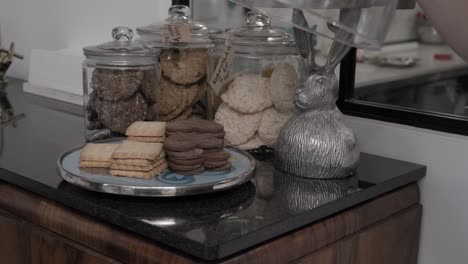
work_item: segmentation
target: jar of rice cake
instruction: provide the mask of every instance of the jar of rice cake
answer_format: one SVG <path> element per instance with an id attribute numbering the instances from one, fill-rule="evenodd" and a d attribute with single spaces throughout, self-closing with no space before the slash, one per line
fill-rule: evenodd
<path id="1" fill-rule="evenodd" d="M 209 91 L 209 117 L 225 127 L 226 135 L 225 140 L 226 144 L 244 149 L 255 149 L 261 146 L 273 147 L 277 139 L 279 132 L 282 127 L 295 111 L 294 97 L 297 86 L 302 83 L 299 79 L 303 76 L 304 63 L 298 52 L 292 35 L 281 29 L 272 26 L 270 18 L 265 15 L 252 11 L 247 14 L 246 22 L 239 27 L 219 34 L 215 34 L 211 36 L 214 46 L 209 50 L 208 77 L 211 81 L 223 74 L 220 68 L 228 69 L 224 74 L 221 82 L 212 82 Z"/>

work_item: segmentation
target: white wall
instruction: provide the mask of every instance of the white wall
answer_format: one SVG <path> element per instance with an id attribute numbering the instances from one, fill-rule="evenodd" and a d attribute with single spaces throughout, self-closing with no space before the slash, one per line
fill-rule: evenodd
<path id="1" fill-rule="evenodd" d="M 468 255 L 468 137 L 371 120 L 353 117 L 349 117 L 350 126 L 354 128 L 360 142 L 361 150 L 369 153 L 426 165 L 428 168 L 426 177 L 420 183 L 423 211 L 421 241 L 419 255 L 419 263 L 424 264 L 457 263 L 467 263 Z"/>
<path id="2" fill-rule="evenodd" d="M 136 1 L 122 0 L 6 0 L 0 0 L 0 13 L 1 39 L 3 46 L 9 45 L 11 41 L 15 41 L 17 51 L 27 56 L 24 61 L 16 61 L 10 69 L 9 76 L 26 79 L 27 75 L 29 59 L 29 53 L 32 48 L 56 50 L 66 48 L 80 48 L 85 45 L 96 44 L 111 39 L 111 31 L 113 27 L 123 25 L 133 28 L 165 19 L 171 0 L 140 0 Z"/>

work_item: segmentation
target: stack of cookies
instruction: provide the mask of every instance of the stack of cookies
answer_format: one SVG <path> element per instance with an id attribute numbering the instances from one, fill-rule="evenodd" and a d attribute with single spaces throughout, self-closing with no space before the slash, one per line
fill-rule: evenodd
<path id="1" fill-rule="evenodd" d="M 119 146 L 119 144 L 99 144 L 87 143 L 80 153 L 80 167 L 85 168 L 110 168 L 111 164 L 111 158 L 113 153 Z"/>
<path id="2" fill-rule="evenodd" d="M 111 161 L 110 174 L 116 176 L 131 177 L 147 179 L 150 179 L 160 173 L 168 167 L 165 160 L 165 154 L 163 150 L 163 144 L 161 143 L 141 142 L 126 140 L 113 152 Z"/>
<path id="3" fill-rule="evenodd" d="M 128 140 L 133 141 L 145 142 L 160 143 L 164 141 L 165 136 L 166 122 L 149 122 L 137 121 L 128 127 L 125 134 L 128 138 Z"/>
<path id="4" fill-rule="evenodd" d="M 214 122 L 205 120 L 186 120 L 182 121 L 175 121 L 167 124 L 166 131 L 167 138 L 164 142 L 164 147 L 168 156 L 168 167 L 179 174 L 186 175 L 193 175 L 201 173 L 205 170 L 222 171 L 227 170 L 231 168 L 229 161 L 230 154 L 223 150 L 224 143 L 223 139 L 225 134 L 223 126 Z"/>

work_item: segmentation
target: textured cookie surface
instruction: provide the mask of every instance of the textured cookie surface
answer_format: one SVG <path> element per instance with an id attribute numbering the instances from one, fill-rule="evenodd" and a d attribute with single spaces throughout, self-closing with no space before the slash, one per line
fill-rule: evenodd
<path id="1" fill-rule="evenodd" d="M 224 127 L 220 124 L 212 121 L 206 120 L 196 120 L 190 119 L 192 120 L 179 120 L 167 123 L 167 133 L 182 132 L 182 133 L 191 132 L 210 133 L 217 134 L 214 136 L 219 136 L 219 133 L 224 133 Z"/>
<path id="2" fill-rule="evenodd" d="M 158 143 L 162 143 L 163 142 L 165 137 L 143 137 L 129 136 L 127 139 L 131 141 L 148 142 Z"/>
<path id="3" fill-rule="evenodd" d="M 90 161 L 82 160 L 84 161 L 80 161 L 80 167 L 85 168 L 108 168 L 111 166 L 111 162 L 94 161 Z"/>
<path id="4" fill-rule="evenodd" d="M 219 107 L 215 116 L 215 121 L 223 125 L 226 133 L 225 140 L 226 144 L 231 145 L 238 145 L 242 144 L 246 142 L 253 137 L 259 126 L 262 116 L 262 112 L 251 114 L 243 114 L 236 111 L 229 107 L 227 104 L 223 103 Z"/>
<path id="5" fill-rule="evenodd" d="M 264 112 L 258 131 L 258 136 L 265 144 L 270 146 L 274 144 L 277 140 L 280 130 L 293 114 L 291 112 L 283 113 L 278 112 L 275 108 L 267 108 Z"/>
<path id="6" fill-rule="evenodd" d="M 99 144 L 91 143 L 87 143 L 83 148 L 80 153 L 80 161 L 84 161 L 105 162 L 110 162 L 111 157 L 113 153 L 119 146 L 119 144 L 104 144 L 106 143 Z"/>
<path id="7" fill-rule="evenodd" d="M 151 143 L 143 142 L 129 141 L 127 140 L 122 142 L 122 144 L 112 153 L 112 158 L 129 159 L 143 159 L 156 160 L 160 155 L 162 151 L 162 143 Z"/>
<path id="8" fill-rule="evenodd" d="M 174 82 L 180 84 L 191 84 L 199 81 L 206 76 L 207 68 L 208 53 L 206 49 L 167 49 L 162 51 L 160 57 L 162 70 L 163 74 Z"/>
<path id="9" fill-rule="evenodd" d="M 200 87 L 197 83 L 185 86 L 175 84 L 166 78 L 162 78 L 160 84 L 159 105 L 159 113 L 161 120 L 169 121 L 183 115 L 183 116 L 187 115 L 187 111 L 193 104 L 198 95 Z"/>
<path id="10" fill-rule="evenodd" d="M 287 63 L 278 63 L 275 67 L 271 75 L 270 84 L 270 92 L 273 103 L 275 107 L 281 112 L 287 112 L 294 111 L 295 108 L 294 103 L 294 98 L 296 89 L 298 82 L 297 73 L 293 66 Z"/>
<path id="11" fill-rule="evenodd" d="M 147 172 L 139 171 L 116 170 L 109 170 L 109 173 L 114 176 L 131 177 L 135 178 L 150 179 L 152 178 L 163 171 L 167 168 L 167 164 L 163 163 L 152 170 Z"/>
<path id="12" fill-rule="evenodd" d="M 95 90 L 102 99 L 114 102 L 126 99 L 133 95 L 140 87 L 142 83 L 144 76 L 143 71 L 139 70 L 119 70 L 99 69 L 94 70 L 90 86 Z"/>
<path id="13" fill-rule="evenodd" d="M 136 121 L 140 121 L 145 119 L 146 117 L 148 106 L 146 101 L 140 92 L 125 100 L 116 102 L 104 100 L 98 98 L 96 102 L 96 110 L 99 119 L 104 126 L 115 132 L 121 133 L 123 134 L 130 125 Z"/>
<path id="14" fill-rule="evenodd" d="M 194 150 L 182 152 L 171 151 L 167 150 L 166 152 L 169 157 L 172 157 L 176 159 L 188 160 L 192 159 L 196 159 L 202 157 L 203 151 L 202 149 L 194 149 Z"/>
<path id="15" fill-rule="evenodd" d="M 171 157 L 168 157 L 167 160 L 172 163 L 182 165 L 193 165 L 202 164 L 205 159 L 202 157 L 197 158 L 193 159 L 179 159 Z"/>
<path id="16" fill-rule="evenodd" d="M 224 161 L 229 159 L 230 157 L 230 153 L 227 152 L 223 150 L 221 151 L 209 153 L 204 153 L 203 156 L 207 161 Z"/>
<path id="17" fill-rule="evenodd" d="M 166 126 L 166 122 L 159 122 L 155 121 L 151 122 L 138 121 L 133 123 L 127 128 L 125 135 L 129 136 L 142 137 L 163 137 L 165 133 Z"/>
<path id="18" fill-rule="evenodd" d="M 242 113 L 255 113 L 269 107 L 273 104 L 270 97 L 269 90 L 269 79 L 258 75 L 249 74 L 245 74 L 234 79 L 225 93 L 221 95 L 221 99 L 231 107 L 236 110 Z"/>

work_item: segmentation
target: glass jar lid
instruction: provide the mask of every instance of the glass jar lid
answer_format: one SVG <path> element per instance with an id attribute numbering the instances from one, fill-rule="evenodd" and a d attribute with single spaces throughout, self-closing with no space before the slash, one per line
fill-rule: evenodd
<path id="1" fill-rule="evenodd" d="M 211 45 L 211 40 L 209 36 L 212 34 L 219 33 L 219 29 L 208 27 L 201 23 L 192 20 L 190 8 L 184 5 L 174 5 L 168 10 L 169 17 L 161 22 L 148 25 L 136 29 L 137 33 L 147 45 L 154 47 L 188 46 L 198 46 L 205 47 Z M 169 25 L 178 23 L 189 25 L 190 31 L 188 35 L 187 41 L 171 42 L 164 41 L 164 35 L 163 28 Z"/>
<path id="2" fill-rule="evenodd" d="M 133 40 L 133 30 L 127 27 L 117 27 L 112 30 L 112 36 L 114 40 L 97 45 L 83 48 L 84 54 L 87 58 L 101 59 L 103 64 L 118 65 L 143 65 L 154 64 L 160 52 L 156 49 L 152 49 L 145 47 L 141 44 Z"/>
<path id="3" fill-rule="evenodd" d="M 214 43 L 224 43 L 226 39 L 231 38 L 233 46 L 252 46 L 264 48 L 270 48 L 272 47 L 279 48 L 283 47 L 287 49 L 294 48 L 295 50 L 295 42 L 293 36 L 285 31 L 275 28 L 271 24 L 271 19 L 265 15 L 251 10 L 247 15 L 246 23 L 239 27 L 220 34 L 215 34 L 211 36 Z"/>

